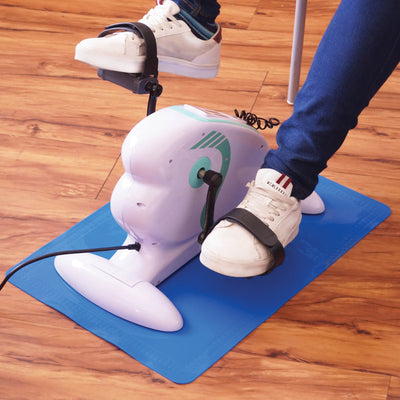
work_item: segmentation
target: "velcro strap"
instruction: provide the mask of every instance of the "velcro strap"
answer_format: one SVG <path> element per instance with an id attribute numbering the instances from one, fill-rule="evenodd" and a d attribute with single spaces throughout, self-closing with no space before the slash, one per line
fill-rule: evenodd
<path id="1" fill-rule="evenodd" d="M 275 233 L 262 221 L 256 216 L 247 210 L 242 208 L 235 208 L 220 218 L 214 225 L 215 227 L 221 220 L 227 220 L 238 224 L 244 228 L 257 238 L 271 253 L 274 259 L 274 264 L 272 269 L 279 265 L 283 262 L 285 255 L 284 249 Z"/>
<path id="2" fill-rule="evenodd" d="M 106 26 L 104 31 L 99 34 L 98 37 L 103 37 L 110 34 L 120 30 L 123 30 L 135 33 L 136 34 L 144 39 L 146 50 L 146 57 L 144 65 L 144 69 L 142 74 L 146 76 L 153 76 L 157 78 L 158 74 L 158 66 L 157 49 L 156 40 L 153 31 L 146 25 L 142 23 L 138 22 L 124 22 L 122 23 L 118 23 Z"/>

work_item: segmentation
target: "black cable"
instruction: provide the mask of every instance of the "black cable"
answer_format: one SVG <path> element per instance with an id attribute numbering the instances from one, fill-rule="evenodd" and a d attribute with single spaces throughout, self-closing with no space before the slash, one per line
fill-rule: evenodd
<path id="1" fill-rule="evenodd" d="M 234 110 L 236 117 L 243 119 L 249 125 L 259 130 L 264 130 L 267 128 L 271 129 L 275 126 L 279 126 L 280 122 L 279 120 L 275 118 L 271 118 L 267 119 L 260 117 L 253 113 L 247 112 L 243 109 L 240 114 L 238 110 L 236 109 Z"/>
<path id="2" fill-rule="evenodd" d="M 84 253 L 89 253 L 102 252 L 116 250 L 134 250 L 139 251 L 141 246 L 137 241 L 136 243 L 123 246 L 118 246 L 98 248 L 88 249 L 83 249 L 62 251 L 50 253 L 37 257 L 27 261 L 20 265 L 15 267 L 9 274 L 5 276 L 4 280 L 0 284 L 0 292 L 5 285 L 14 274 L 23 268 L 33 263 L 40 261 L 44 259 L 61 255 L 77 254 Z"/>

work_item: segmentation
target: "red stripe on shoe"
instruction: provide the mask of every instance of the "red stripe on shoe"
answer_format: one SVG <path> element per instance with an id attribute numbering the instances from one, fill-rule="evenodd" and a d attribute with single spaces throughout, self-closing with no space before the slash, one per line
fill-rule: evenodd
<path id="1" fill-rule="evenodd" d="M 222 29 L 223 28 L 219 27 L 219 31 L 217 33 L 214 37 L 213 39 L 218 43 L 220 43 L 222 39 Z"/>
<path id="2" fill-rule="evenodd" d="M 280 177 L 277 179 L 276 183 L 279 184 L 283 184 L 281 185 L 285 190 L 291 182 L 292 181 L 291 178 L 286 175 L 282 173 Z M 284 179 L 286 178 L 287 178 L 285 182 Z"/>
<path id="3" fill-rule="evenodd" d="M 285 183 L 283 184 L 283 188 L 286 189 L 291 182 L 292 181 L 290 177 L 287 177 L 287 179 Z"/>
<path id="4" fill-rule="evenodd" d="M 286 175 L 282 173 L 280 177 L 277 179 L 276 183 L 279 184 L 281 183 L 286 176 Z"/>

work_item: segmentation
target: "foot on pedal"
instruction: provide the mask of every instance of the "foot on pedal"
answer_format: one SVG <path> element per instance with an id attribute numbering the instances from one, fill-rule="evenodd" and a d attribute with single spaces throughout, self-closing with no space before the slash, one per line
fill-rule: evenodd
<path id="1" fill-rule="evenodd" d="M 187 18 L 176 3 L 170 0 L 165 0 L 149 11 L 139 22 L 143 23 L 152 29 L 157 43 L 157 54 L 159 62 L 159 71 L 197 78 L 212 78 L 216 76 L 219 68 L 221 41 L 221 27 L 216 23 L 214 27 L 215 32 L 209 31 L 200 25 L 190 26 Z M 133 32 L 120 31 L 103 37 L 85 39 L 76 46 L 75 59 L 101 69 L 129 73 L 142 73 L 146 55 L 145 51 L 144 40 Z"/>
<path id="2" fill-rule="evenodd" d="M 292 186 L 290 178 L 272 169 L 260 169 L 254 181 L 248 184 L 249 189 L 247 194 L 236 210 L 245 209 L 259 220 L 254 222 L 259 233 L 261 221 L 267 229 L 259 235 L 254 235 L 240 224 L 224 219 L 219 222 L 203 242 L 200 257 L 200 261 L 208 268 L 222 274 L 237 277 L 248 277 L 266 273 L 277 265 L 277 257 L 282 258 L 282 249 L 296 237 L 301 219 L 301 211 L 300 202 L 295 198 L 291 196 Z M 271 234 L 275 239 L 275 244 L 269 248 L 265 243 L 269 241 Z M 262 243 L 254 236 L 267 237 Z"/>

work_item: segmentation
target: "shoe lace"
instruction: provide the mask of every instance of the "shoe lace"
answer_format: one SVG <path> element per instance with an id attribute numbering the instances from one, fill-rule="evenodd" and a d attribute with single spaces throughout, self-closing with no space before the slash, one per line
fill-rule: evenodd
<path id="1" fill-rule="evenodd" d="M 149 10 L 149 12 L 139 21 L 147 24 L 154 32 L 157 30 L 172 29 L 175 27 L 182 27 L 182 21 L 175 18 L 170 12 L 166 12 L 166 8 L 161 4 Z"/>
<path id="2" fill-rule="evenodd" d="M 275 218 L 280 216 L 281 212 L 285 212 L 292 204 L 294 200 L 293 198 L 287 197 L 273 190 L 269 190 L 262 187 L 256 186 L 254 181 L 246 185 L 249 189 L 247 194 L 241 206 L 241 207 L 249 210 L 259 218 L 264 221 L 269 221 L 273 222 Z"/>

